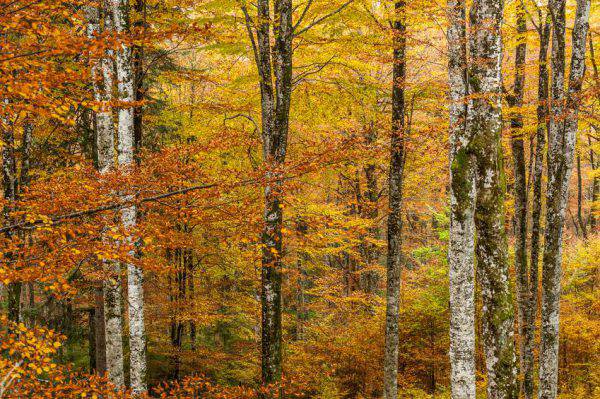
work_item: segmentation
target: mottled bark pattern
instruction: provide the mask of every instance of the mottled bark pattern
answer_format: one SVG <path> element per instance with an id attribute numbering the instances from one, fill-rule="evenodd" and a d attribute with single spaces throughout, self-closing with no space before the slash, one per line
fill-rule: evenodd
<path id="1" fill-rule="evenodd" d="M 131 388 L 134 394 L 141 394 L 147 390 L 146 381 L 146 342 L 144 320 L 143 281 L 143 271 L 137 266 L 130 263 L 126 265 L 128 274 L 128 306 L 130 341 L 130 370 Z M 122 43 L 117 52 L 116 62 L 117 70 L 119 100 L 126 105 L 120 108 L 118 114 L 118 167 L 128 174 L 134 163 L 135 137 L 133 103 L 135 99 L 132 49 L 130 44 Z M 111 0 L 112 11 L 116 32 L 121 35 L 129 32 L 129 0 Z M 136 206 L 130 206 L 121 210 L 121 221 L 125 230 L 132 230 L 136 224 Z M 122 196 L 124 201 L 131 200 L 131 196 L 129 194 Z M 131 250 L 130 256 L 135 257 L 135 250 Z"/>
<path id="2" fill-rule="evenodd" d="M 572 54 L 568 90 L 565 97 L 564 81 L 565 67 L 565 33 L 566 29 L 565 0 L 551 0 L 548 9 L 552 14 L 552 53 L 551 57 L 552 75 L 550 120 L 548 134 L 548 171 L 546 224 L 542 276 L 542 298 L 539 399 L 555 399 L 557 394 L 559 333 L 559 309 L 561 289 L 562 263 L 562 234 L 567 203 L 569 182 L 572 170 L 578 121 L 579 99 L 585 68 L 585 50 L 590 8 L 590 0 L 578 0 L 572 37 Z"/>
<path id="3" fill-rule="evenodd" d="M 274 17 L 271 24 L 269 0 L 259 0 L 257 4 L 258 18 L 256 25 L 256 43 L 252 28 L 249 23 L 248 28 L 255 53 L 255 59 L 260 79 L 263 155 L 266 169 L 264 195 L 265 200 L 264 217 L 264 227 L 261 240 L 263 245 L 261 279 L 261 299 L 262 329 L 261 344 L 262 380 L 265 385 L 281 380 L 282 343 L 281 326 L 281 276 L 283 244 L 281 231 L 283 216 L 282 188 L 283 182 L 282 168 L 286 156 L 292 84 L 292 43 L 293 33 L 291 0 L 275 0 L 273 5 Z M 271 47 L 271 30 L 274 37 L 274 45 Z"/>
<path id="4" fill-rule="evenodd" d="M 501 33 L 503 2 L 494 0 L 475 0 L 470 11 L 471 30 L 470 45 L 471 63 L 469 77 L 469 91 L 471 95 L 467 123 L 472 139 L 472 150 L 477 158 L 476 175 L 476 201 L 475 222 L 477 234 L 476 255 L 483 305 L 482 316 L 483 340 L 488 381 L 487 392 L 489 399 L 517 398 L 518 393 L 516 359 L 513 333 L 514 313 L 512 295 L 509 284 L 507 246 L 504 222 L 504 181 L 500 137 L 502 130 L 501 105 L 501 68 L 502 48 Z"/>
<path id="5" fill-rule="evenodd" d="M 450 99 L 449 114 L 451 148 L 450 153 L 450 237 L 448 258 L 449 266 L 450 310 L 450 339 L 451 395 L 452 399 L 475 399 L 476 392 L 475 355 L 474 240 L 474 204 L 475 200 L 474 159 L 468 148 L 470 141 L 466 128 L 468 84 L 467 77 L 466 18 L 465 0 L 449 0 L 448 7 L 449 28 L 447 32 L 449 59 L 449 95 Z"/>
<path id="6" fill-rule="evenodd" d="M 392 107 L 392 131 L 390 147 L 389 186 L 389 209 L 387 239 L 388 246 L 387 267 L 386 312 L 384 368 L 384 398 L 389 399 L 396 399 L 398 395 L 398 387 L 399 315 L 400 289 L 402 258 L 401 248 L 402 238 L 402 194 L 405 153 L 404 137 L 405 131 L 405 92 L 404 88 L 406 75 L 406 3 L 402 0 L 395 3 L 395 20 L 393 25 L 394 31 Z"/>
<path id="7" fill-rule="evenodd" d="M 111 273 L 111 277 L 104 281 L 103 287 L 105 326 L 106 364 L 107 374 L 110 381 L 118 387 L 124 386 L 123 346 L 122 337 L 122 298 L 120 278 L 121 270 L 119 263 L 110 261 L 106 263 L 107 270 Z"/>
<path id="8" fill-rule="evenodd" d="M 105 358 L 107 375 L 111 382 L 118 386 L 124 386 L 122 327 L 122 315 L 120 273 L 120 267 L 117 262 L 107 261 L 104 265 L 106 270 L 110 275 L 103 283 L 103 299 Z M 112 54 L 107 52 L 106 56 L 94 62 L 92 66 L 92 76 L 95 100 L 100 103 L 99 110 L 95 113 L 96 123 L 97 154 L 98 170 L 102 175 L 114 168 L 114 128 L 112 118 L 112 110 L 109 103 L 112 99 L 113 70 Z M 112 30 L 113 26 L 107 6 L 100 10 L 88 6 L 88 36 L 92 37 L 98 34 L 101 26 L 100 22 L 102 16 L 105 31 Z"/>

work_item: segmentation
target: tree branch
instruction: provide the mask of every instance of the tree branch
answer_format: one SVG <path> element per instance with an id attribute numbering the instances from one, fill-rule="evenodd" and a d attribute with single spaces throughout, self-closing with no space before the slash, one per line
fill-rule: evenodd
<path id="1" fill-rule="evenodd" d="M 297 32 L 295 32 L 293 36 L 298 36 L 304 33 L 313 27 L 327 19 L 339 13 L 345 8 L 353 2 L 355 0 L 349 0 L 337 9 L 319 18 L 314 20 L 308 25 L 302 29 Z"/>

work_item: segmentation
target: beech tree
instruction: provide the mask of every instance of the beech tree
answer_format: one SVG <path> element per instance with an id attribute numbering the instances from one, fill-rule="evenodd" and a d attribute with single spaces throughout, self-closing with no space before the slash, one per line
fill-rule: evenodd
<path id="1" fill-rule="evenodd" d="M 473 297 L 473 261 L 470 250 L 474 232 L 471 223 L 474 222 L 477 239 L 474 252 L 477 262 L 477 276 L 481 289 L 483 308 L 482 314 L 483 342 L 488 381 L 487 390 L 488 398 L 517 398 L 516 361 L 513 334 L 514 313 L 509 282 L 507 244 L 504 223 L 504 196 L 502 154 L 500 143 L 502 128 L 502 103 L 501 60 L 502 51 L 501 28 L 503 17 L 503 4 L 493 1 L 475 1 L 470 9 L 469 60 L 461 42 L 464 29 L 464 4 L 450 2 L 449 7 L 451 28 L 448 33 L 450 48 L 450 88 L 454 107 L 451 111 L 452 156 L 451 161 L 451 231 L 449 252 L 451 305 L 451 358 L 453 362 L 453 397 L 475 397 L 474 360 L 474 318 L 471 313 Z M 459 105 L 467 99 L 466 110 Z M 464 130 L 458 130 L 462 121 Z"/>
<path id="2" fill-rule="evenodd" d="M 112 113 L 113 74 L 114 66 L 112 51 L 108 50 L 98 59 L 92 60 L 91 73 L 95 101 L 99 103 L 98 110 L 94 113 L 96 134 L 96 160 L 99 173 L 104 175 L 114 170 L 114 140 L 115 132 Z M 103 283 L 103 304 L 104 348 L 100 347 L 96 350 L 105 352 L 106 371 L 110 380 L 117 386 L 125 385 L 123 360 L 121 291 L 120 276 L 121 270 L 119 262 L 109 260 L 104 262 L 104 267 L 110 275 Z M 102 3 L 99 8 L 91 6 L 87 7 L 88 29 L 87 35 L 91 38 L 98 36 L 101 32 L 110 33 L 114 25 L 110 12 L 106 4 Z"/>
<path id="3" fill-rule="evenodd" d="M 404 89 L 406 74 L 406 3 L 402 0 L 395 3 L 395 12 L 393 24 L 393 43 L 392 116 L 389 175 L 389 208 L 387 241 L 388 245 L 387 268 L 386 311 L 385 349 L 384 370 L 384 389 L 385 399 L 398 398 L 398 365 L 399 337 L 398 316 L 400 301 L 400 285 L 402 262 L 402 190 L 405 158 L 405 96 Z"/>
<path id="4" fill-rule="evenodd" d="M 449 26 L 447 32 L 449 55 L 449 93 L 450 100 L 449 109 L 450 137 L 450 237 L 448 255 L 450 295 L 450 342 L 451 388 L 453 399 L 474 399 L 476 393 L 475 374 L 475 284 L 474 253 L 475 165 L 474 155 L 469 151 L 470 135 L 467 129 L 467 97 L 468 91 L 466 17 L 465 2 L 461 0 L 448 1 L 448 12 Z"/>
<path id="5" fill-rule="evenodd" d="M 559 307 L 561 291 L 562 263 L 562 239 L 569 189 L 569 182 L 573 165 L 581 91 L 585 68 L 586 39 L 589 26 L 590 0 L 578 0 L 572 36 L 572 51 L 568 87 L 565 93 L 565 35 L 566 31 L 565 0 L 551 0 L 548 5 L 552 18 L 551 87 L 548 136 L 548 180 L 546 192 L 546 215 L 542 277 L 540 364 L 539 373 L 540 378 L 539 391 L 539 399 L 554 399 L 557 395 L 559 332 Z"/>
<path id="6" fill-rule="evenodd" d="M 134 103 L 136 96 L 134 85 L 134 67 L 132 55 L 132 47 L 127 41 L 123 41 L 117 50 L 116 65 L 119 99 L 124 105 L 118 109 L 118 166 L 125 173 L 130 173 L 134 163 L 134 157 L 136 137 L 135 130 L 135 108 Z M 130 371 L 132 392 L 139 394 L 146 391 L 146 344 L 144 318 L 143 271 L 133 263 L 127 263 L 128 284 L 127 297 L 129 321 Z M 111 0 L 111 7 L 116 33 L 122 36 L 121 40 L 129 40 L 126 35 L 130 33 L 130 6 L 128 0 Z M 121 209 L 121 221 L 124 228 L 129 231 L 136 226 L 136 206 L 129 206 Z M 128 193 L 122 195 L 122 201 L 131 201 L 132 195 Z M 135 258 L 136 254 L 132 249 L 130 256 Z"/>

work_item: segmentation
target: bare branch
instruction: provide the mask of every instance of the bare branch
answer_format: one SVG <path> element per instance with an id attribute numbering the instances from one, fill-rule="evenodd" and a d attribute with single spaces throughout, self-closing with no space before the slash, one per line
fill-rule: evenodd
<path id="1" fill-rule="evenodd" d="M 295 31 L 301 23 L 306 15 L 307 13 L 307 12 L 312 4 L 313 0 L 308 0 L 308 2 L 302 13 L 299 18 L 296 24 L 294 24 L 292 31 L 295 32 Z"/>
<path id="2" fill-rule="evenodd" d="M 294 33 L 294 36 L 298 36 L 304 33 L 313 27 L 327 19 L 339 13 L 354 1 L 355 0 L 349 0 L 346 2 L 341 6 L 337 9 L 319 18 L 315 19 L 308 25 L 302 29 L 297 32 Z"/>
<path id="3" fill-rule="evenodd" d="M 241 7 L 245 17 L 245 23 L 248 35 L 251 42 L 253 53 L 257 67 L 259 64 L 259 60 L 258 51 L 254 35 L 254 32 L 252 28 L 254 25 L 253 21 L 249 14 L 244 2 Z"/>

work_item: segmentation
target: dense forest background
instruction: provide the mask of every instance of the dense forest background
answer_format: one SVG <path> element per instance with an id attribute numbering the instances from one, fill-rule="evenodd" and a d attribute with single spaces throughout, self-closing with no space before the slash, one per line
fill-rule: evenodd
<path id="1" fill-rule="evenodd" d="M 0 398 L 140 397 L 144 395 L 185 398 L 470 398 L 501 398 L 534 397 L 587 398 L 600 397 L 600 3 L 595 1 L 487 0 L 344 1 L 238 0 L 0 0 L 0 115 L 3 186 L 0 249 Z M 470 325 L 469 310 L 449 295 L 449 259 L 469 249 L 467 234 L 454 229 L 467 213 L 471 189 L 461 191 L 464 137 L 454 123 L 472 123 L 475 137 L 485 130 L 472 155 L 476 162 L 490 161 L 490 169 L 478 169 L 476 227 L 469 239 L 477 248 L 477 262 L 465 254 L 467 274 L 474 273 L 473 333 L 462 341 L 450 317 Z M 451 342 L 472 342 L 473 390 L 466 390 Z M 559 319 L 541 309 L 552 309 L 551 291 L 558 286 Z M 452 68 L 464 68 L 466 93 L 461 94 Z M 510 348 L 509 357 L 491 362 L 494 346 Z M 484 265 L 480 252 L 485 246 L 501 260 Z M 469 283 L 450 275 L 451 284 L 468 293 Z M 557 380 L 552 379 L 552 349 L 557 343 Z M 558 176 L 566 177 L 567 191 L 554 192 Z M 455 56 L 468 46 L 469 66 Z M 556 156 L 554 144 L 567 142 L 567 149 Z M 553 322 L 559 327 L 558 336 L 551 336 Z M 555 222 L 563 234 L 553 235 Z"/>

